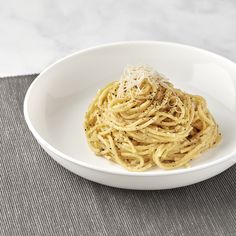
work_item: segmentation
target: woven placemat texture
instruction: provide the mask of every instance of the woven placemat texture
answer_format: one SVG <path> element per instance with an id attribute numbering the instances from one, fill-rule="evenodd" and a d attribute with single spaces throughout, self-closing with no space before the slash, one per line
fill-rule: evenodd
<path id="1" fill-rule="evenodd" d="M 0 235 L 84 235 L 187 235 L 202 235 L 206 236 L 221 235 L 236 235 L 236 165 L 219 175 L 206 181 L 190 186 L 171 190 L 155 191 L 131 191 L 103 186 L 84 179 L 71 173 L 52 160 L 40 147 L 28 129 L 23 117 L 23 102 L 26 91 L 36 75 L 0 78 L 0 200 L 1 204 Z"/>

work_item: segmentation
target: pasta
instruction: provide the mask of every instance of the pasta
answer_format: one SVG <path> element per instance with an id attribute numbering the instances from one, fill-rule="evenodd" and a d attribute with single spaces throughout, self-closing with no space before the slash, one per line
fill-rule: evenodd
<path id="1" fill-rule="evenodd" d="M 216 145 L 220 141 L 221 137 L 217 124 L 208 109 L 206 102 L 203 97 L 186 93 L 176 88 L 163 76 L 150 67 L 145 65 L 129 66 L 125 69 L 120 80 L 111 83 L 101 90 L 99 90 L 94 100 L 86 112 L 84 126 L 88 143 L 97 156 L 102 156 L 121 165 L 130 171 L 144 171 L 154 166 L 157 166 L 164 169 L 172 169 L 184 166 L 188 166 L 190 161 L 195 158 L 201 153 Z"/>

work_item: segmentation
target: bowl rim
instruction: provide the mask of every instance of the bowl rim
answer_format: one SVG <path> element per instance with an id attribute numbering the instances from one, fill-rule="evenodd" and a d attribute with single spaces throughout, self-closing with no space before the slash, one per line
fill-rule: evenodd
<path id="1" fill-rule="evenodd" d="M 159 41 L 123 41 L 119 42 L 115 42 L 106 44 L 99 44 L 99 45 L 83 49 L 70 54 L 58 60 L 47 67 L 39 74 L 31 84 L 28 89 L 26 93 L 23 105 L 23 109 L 25 120 L 31 132 L 36 139 L 40 144 L 51 152 L 63 159 L 72 163 L 92 170 L 115 175 L 130 176 L 144 177 L 157 176 L 166 176 L 184 174 L 193 172 L 201 170 L 215 166 L 231 159 L 236 153 L 236 147 L 229 153 L 221 158 L 211 162 L 184 169 L 180 169 L 166 170 L 166 172 L 155 172 L 157 173 L 149 172 L 122 172 L 118 170 L 110 170 L 105 168 L 97 167 L 91 164 L 87 163 L 83 161 L 77 160 L 54 147 L 49 143 L 38 133 L 36 129 L 31 122 L 30 117 L 28 111 L 28 105 L 30 97 L 31 91 L 37 83 L 51 68 L 60 63 L 75 56 L 90 52 L 95 50 L 100 49 L 125 45 L 137 45 L 146 44 L 161 45 L 165 45 L 183 48 L 185 49 L 197 51 L 213 56 L 222 60 L 236 67 L 236 64 L 232 61 L 224 57 L 212 52 L 199 48 L 183 44 L 173 42 Z M 236 163 L 235 159 L 232 164 Z"/>

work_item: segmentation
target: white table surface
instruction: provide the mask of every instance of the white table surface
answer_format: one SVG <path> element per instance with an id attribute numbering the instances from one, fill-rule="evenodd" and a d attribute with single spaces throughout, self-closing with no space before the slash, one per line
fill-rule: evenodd
<path id="1" fill-rule="evenodd" d="M 156 40 L 178 42 L 203 48 L 220 54 L 232 60 L 236 61 L 236 0 L 230 0 L 145 0 L 62 0 L 0 0 L 0 76 L 4 76 L 37 73 L 41 72 L 47 65 L 64 56 L 81 49 L 105 43 L 127 40 Z"/>

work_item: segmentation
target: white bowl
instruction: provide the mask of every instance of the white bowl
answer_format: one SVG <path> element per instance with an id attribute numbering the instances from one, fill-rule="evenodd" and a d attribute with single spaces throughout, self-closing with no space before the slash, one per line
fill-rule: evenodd
<path id="1" fill-rule="evenodd" d="M 216 175 L 233 165 L 236 160 L 235 156 L 236 150 L 236 64 L 227 59 L 201 49 L 173 43 L 159 42 L 124 42 L 101 46 L 78 52 L 66 57 L 44 70 L 35 80 L 30 87 L 25 97 L 24 108 L 25 119 L 31 131 L 39 143 L 52 158 L 69 170 L 87 179 L 103 184 L 115 187 L 144 190 L 173 188 L 193 184 Z M 101 157 L 95 156 L 88 146 L 83 128 L 84 115 L 97 90 L 112 81 L 119 79 L 123 69 L 128 64 L 149 64 L 168 77 L 178 87 L 187 92 L 198 94 L 206 98 L 209 108 L 219 124 L 223 139 L 219 146 L 210 150 L 191 163 L 191 167 L 172 170 L 164 170 L 157 168 L 144 172 L 129 172 L 116 164 Z"/>

